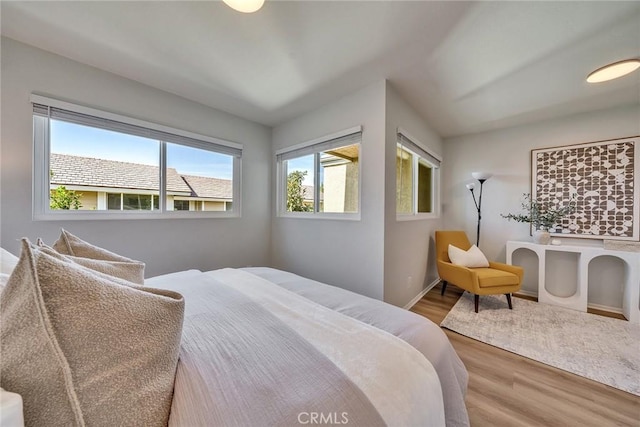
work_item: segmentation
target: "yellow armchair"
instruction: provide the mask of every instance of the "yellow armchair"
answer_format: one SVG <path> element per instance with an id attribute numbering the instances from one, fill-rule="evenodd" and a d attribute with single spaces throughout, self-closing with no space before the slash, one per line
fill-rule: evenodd
<path id="1" fill-rule="evenodd" d="M 512 309 L 511 293 L 520 290 L 524 272 L 521 267 L 495 262 L 490 262 L 489 267 L 469 268 L 451 263 L 448 254 L 448 248 L 450 244 L 466 251 L 472 246 L 464 231 L 453 230 L 435 231 L 437 267 L 442 284 L 441 294 L 444 294 L 448 282 L 474 294 L 475 312 L 478 313 L 479 295 L 505 294 L 507 298 L 509 309 Z"/>

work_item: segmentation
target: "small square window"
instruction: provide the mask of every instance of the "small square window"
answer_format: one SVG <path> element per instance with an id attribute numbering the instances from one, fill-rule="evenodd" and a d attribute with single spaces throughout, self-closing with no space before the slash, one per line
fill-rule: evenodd
<path id="1" fill-rule="evenodd" d="M 302 213 L 313 214 L 359 214 L 360 194 L 360 171 L 361 127 L 341 132 L 338 136 L 322 138 L 320 142 L 314 141 L 300 148 L 282 152 L 277 154 L 280 185 L 278 186 L 279 214 L 294 214 Z"/>

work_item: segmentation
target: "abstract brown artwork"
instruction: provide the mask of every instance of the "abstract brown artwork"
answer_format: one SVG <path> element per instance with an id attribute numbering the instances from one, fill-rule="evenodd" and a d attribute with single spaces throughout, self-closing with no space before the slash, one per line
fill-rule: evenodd
<path id="1" fill-rule="evenodd" d="M 575 211 L 564 219 L 554 234 L 588 238 L 631 240 L 638 240 L 639 193 L 634 189 L 638 186 L 638 174 L 636 170 L 638 163 L 640 137 L 627 138 L 559 147 L 532 150 L 532 198 L 544 204 L 551 205 L 566 204 L 574 195 L 577 204 Z"/>

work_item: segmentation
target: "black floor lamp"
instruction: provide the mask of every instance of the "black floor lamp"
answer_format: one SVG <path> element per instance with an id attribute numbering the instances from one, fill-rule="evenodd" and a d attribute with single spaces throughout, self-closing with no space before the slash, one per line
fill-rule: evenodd
<path id="1" fill-rule="evenodd" d="M 492 173 L 482 172 L 472 172 L 473 179 L 474 178 L 480 182 L 480 187 L 479 196 L 477 200 L 474 192 L 475 187 L 475 183 L 470 183 L 465 186 L 471 191 L 475 206 L 476 206 L 478 215 L 477 230 L 477 237 L 476 246 L 479 246 L 480 235 L 481 217 L 482 194 L 484 182 L 492 176 Z"/>

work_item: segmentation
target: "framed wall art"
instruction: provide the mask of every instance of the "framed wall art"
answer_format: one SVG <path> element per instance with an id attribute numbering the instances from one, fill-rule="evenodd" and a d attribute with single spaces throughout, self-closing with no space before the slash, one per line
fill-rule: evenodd
<path id="1" fill-rule="evenodd" d="M 640 184 L 638 169 L 640 164 L 640 136 L 626 138 L 549 148 L 535 149 L 531 151 L 531 191 L 532 199 L 550 206 L 567 203 L 574 196 L 577 205 L 575 211 L 564 219 L 558 228 L 551 234 L 572 237 L 639 241 L 640 192 L 637 190 Z"/>

